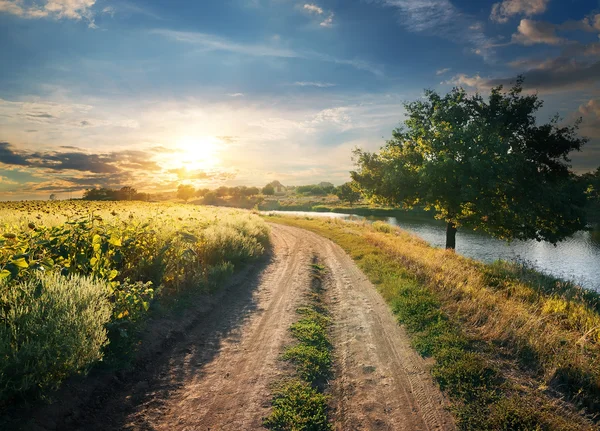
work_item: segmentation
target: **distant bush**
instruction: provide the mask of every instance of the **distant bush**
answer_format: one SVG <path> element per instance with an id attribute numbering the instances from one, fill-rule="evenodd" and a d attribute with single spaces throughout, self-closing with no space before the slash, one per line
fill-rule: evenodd
<path id="1" fill-rule="evenodd" d="M 77 275 L 66 277 L 50 272 L 10 287 L 5 281 L 0 280 L 0 391 L 0 401 L 5 401 L 16 394 L 56 386 L 69 375 L 81 371 L 102 358 L 103 347 L 107 344 L 107 334 L 105 326 L 111 318 L 112 306 L 108 300 L 109 290 L 107 282 Z"/>
<path id="2" fill-rule="evenodd" d="M 390 233 L 394 232 L 395 228 L 389 224 L 381 221 L 377 221 L 372 224 L 372 227 L 376 230 L 380 232 L 386 233 Z"/>

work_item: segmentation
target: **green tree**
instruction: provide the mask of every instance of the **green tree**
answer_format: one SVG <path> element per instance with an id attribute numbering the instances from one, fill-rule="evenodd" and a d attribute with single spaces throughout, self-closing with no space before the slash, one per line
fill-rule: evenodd
<path id="1" fill-rule="evenodd" d="M 196 194 L 196 192 L 193 186 L 185 184 L 181 184 L 178 186 L 177 193 L 177 198 L 184 200 L 186 202 L 192 197 Z"/>
<path id="2" fill-rule="evenodd" d="M 534 239 L 556 243 L 585 226 L 585 195 L 570 169 L 568 154 L 580 149 L 587 140 L 576 135 L 578 122 L 573 126 L 560 126 L 558 117 L 543 125 L 537 125 L 535 115 L 544 103 L 535 95 L 523 95 L 522 90 L 523 79 L 519 78 L 513 88 L 506 92 L 500 86 L 493 89 L 487 101 L 480 94 L 468 95 L 463 88 L 455 88 L 443 97 L 433 91 L 426 91 L 424 99 L 406 104 L 407 117 L 403 127 L 394 130 L 392 139 L 376 154 L 355 150 L 356 171 L 351 174 L 363 194 L 373 200 L 410 208 L 416 205 L 435 210 L 436 217 L 447 222 L 446 247 L 454 250 L 457 226 L 466 226 L 482 230 L 500 239 Z"/>
<path id="3" fill-rule="evenodd" d="M 357 190 L 358 186 L 351 182 L 347 182 L 338 187 L 334 191 L 335 195 L 342 201 L 347 201 L 352 206 L 354 202 L 358 201 L 361 197 L 361 193 Z"/>
<path id="4" fill-rule="evenodd" d="M 275 194 L 275 190 L 273 186 L 274 185 L 269 184 L 264 187 L 263 186 L 262 193 L 265 195 L 271 195 L 271 196 Z"/>

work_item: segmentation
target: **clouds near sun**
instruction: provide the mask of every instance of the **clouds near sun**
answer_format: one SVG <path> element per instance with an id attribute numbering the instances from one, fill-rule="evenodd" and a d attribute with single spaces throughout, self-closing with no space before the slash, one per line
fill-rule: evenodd
<path id="1" fill-rule="evenodd" d="M 369 0 L 351 1 L 211 0 L 183 3 L 164 0 L 0 0 L 0 48 L 7 59 L 0 73 L 0 191 L 13 197 L 65 190 L 76 192 L 94 186 L 133 186 L 142 191 L 172 190 L 181 182 L 210 187 L 225 184 L 263 185 L 273 179 L 294 183 L 321 181 L 343 182 L 348 179 L 353 145 L 377 149 L 404 118 L 403 101 L 417 100 L 425 87 L 444 93 L 456 84 L 484 94 L 497 85 L 510 86 L 518 75 L 524 75 L 526 91 L 538 92 L 545 101 L 543 119 L 557 112 L 568 122 L 582 117 L 581 132 L 592 139 L 581 154 L 573 156 L 574 169 L 582 171 L 600 166 L 600 5 L 593 1 L 527 0 Z"/>

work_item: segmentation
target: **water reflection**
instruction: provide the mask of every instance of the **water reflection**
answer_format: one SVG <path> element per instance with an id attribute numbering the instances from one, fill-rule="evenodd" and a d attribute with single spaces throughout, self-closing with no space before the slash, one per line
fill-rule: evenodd
<path id="1" fill-rule="evenodd" d="M 492 262 L 499 259 L 514 261 L 525 261 L 541 271 L 564 279 L 571 280 L 585 287 L 600 291 L 600 230 L 588 231 L 582 231 L 559 243 L 555 246 L 549 243 L 533 241 L 516 241 L 509 243 L 492 238 L 482 233 L 461 229 L 457 234 L 457 253 L 486 262 Z M 395 217 L 379 217 L 373 216 L 365 217 L 345 214 L 292 211 L 270 211 L 266 213 L 280 213 L 314 217 L 325 217 L 354 220 L 383 221 L 415 233 L 436 247 L 445 247 L 445 226 L 443 222 L 406 215 Z"/>

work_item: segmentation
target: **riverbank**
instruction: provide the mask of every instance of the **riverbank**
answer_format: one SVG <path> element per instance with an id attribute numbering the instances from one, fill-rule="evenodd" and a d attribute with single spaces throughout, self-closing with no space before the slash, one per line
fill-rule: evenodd
<path id="1" fill-rule="evenodd" d="M 269 221 L 305 228 L 333 240 L 347 252 L 377 287 L 411 335 L 414 348 L 422 354 L 436 359 L 431 373 L 453 402 L 453 410 L 460 429 L 543 429 L 554 430 L 597 429 L 588 417 L 600 413 L 600 295 L 518 265 L 505 263 L 485 264 L 428 245 L 425 241 L 384 223 L 354 224 L 333 220 L 311 220 L 286 217 L 266 217 Z"/>

